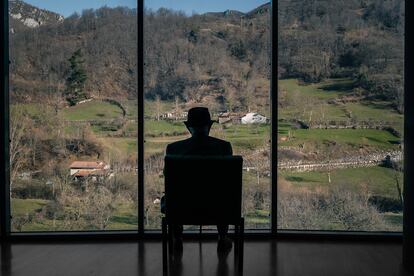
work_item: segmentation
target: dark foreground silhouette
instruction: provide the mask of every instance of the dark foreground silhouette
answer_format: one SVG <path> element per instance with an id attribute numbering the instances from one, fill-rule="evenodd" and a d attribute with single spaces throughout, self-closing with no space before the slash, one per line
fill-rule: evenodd
<path id="1" fill-rule="evenodd" d="M 189 110 L 188 114 L 188 118 L 185 124 L 192 136 L 191 138 L 179 141 L 168 145 L 166 149 L 166 156 L 232 156 L 232 148 L 229 142 L 208 136 L 213 122 L 211 119 L 210 114 L 207 108 L 197 107 Z M 228 225 L 224 224 L 217 225 L 219 235 L 218 251 L 223 252 L 231 250 L 232 245 L 231 241 L 227 238 L 228 229 Z M 182 239 L 183 225 L 176 224 L 178 225 L 173 225 L 174 247 L 175 251 L 182 251 Z M 162 200 L 162 205 L 164 205 L 164 200 Z M 220 190 L 215 192 L 220 193 Z M 162 212 L 165 212 L 162 207 Z M 196 180 L 194 184 L 197 185 Z M 204 168 L 207 170 L 210 168 Z"/>

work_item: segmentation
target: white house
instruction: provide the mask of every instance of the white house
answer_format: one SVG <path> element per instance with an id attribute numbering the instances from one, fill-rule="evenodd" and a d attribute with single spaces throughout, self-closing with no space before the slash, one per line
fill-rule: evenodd
<path id="1" fill-rule="evenodd" d="M 267 122 L 267 118 L 266 117 L 261 115 L 257 113 L 249 113 L 242 117 L 241 119 L 241 123 L 244 124 L 264 124 Z"/>

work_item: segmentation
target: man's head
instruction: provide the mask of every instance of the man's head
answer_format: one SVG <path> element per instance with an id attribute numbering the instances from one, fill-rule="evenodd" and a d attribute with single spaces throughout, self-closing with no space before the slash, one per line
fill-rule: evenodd
<path id="1" fill-rule="evenodd" d="M 208 136 L 211 126 L 215 122 L 211 120 L 210 114 L 208 110 L 208 108 L 200 107 L 196 107 L 189 110 L 188 115 L 187 121 L 185 123 L 186 126 L 190 132 L 193 136 Z"/>

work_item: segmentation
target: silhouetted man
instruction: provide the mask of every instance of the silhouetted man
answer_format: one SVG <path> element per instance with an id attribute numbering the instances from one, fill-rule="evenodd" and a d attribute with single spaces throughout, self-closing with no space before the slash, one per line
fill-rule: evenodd
<path id="1" fill-rule="evenodd" d="M 179 141 L 168 145 L 166 149 L 166 155 L 173 155 L 232 155 L 232 148 L 229 142 L 212 137 L 209 136 L 210 129 L 214 121 L 211 120 L 210 114 L 207 108 L 199 107 L 189 109 L 187 121 L 184 122 L 192 137 L 188 139 Z M 227 238 L 228 225 L 217 225 L 219 235 L 218 250 L 221 251 L 229 251 L 232 246 L 231 240 Z M 175 249 L 182 251 L 182 239 L 183 225 L 175 225 L 173 228 Z"/>

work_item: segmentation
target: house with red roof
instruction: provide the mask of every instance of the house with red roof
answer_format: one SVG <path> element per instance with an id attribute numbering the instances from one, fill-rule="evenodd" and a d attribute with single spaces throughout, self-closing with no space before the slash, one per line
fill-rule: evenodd
<path id="1" fill-rule="evenodd" d="M 78 180 L 90 178 L 94 181 L 96 181 L 99 179 L 106 177 L 110 175 L 110 167 L 109 165 L 102 161 L 75 161 L 71 163 L 70 168 L 70 175 L 74 177 L 74 178 Z"/>

